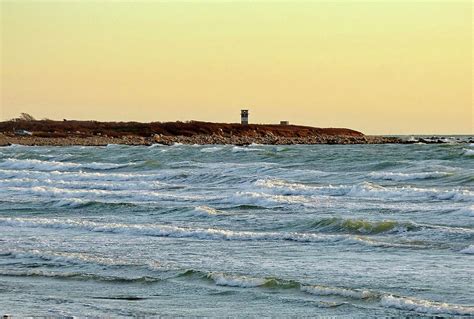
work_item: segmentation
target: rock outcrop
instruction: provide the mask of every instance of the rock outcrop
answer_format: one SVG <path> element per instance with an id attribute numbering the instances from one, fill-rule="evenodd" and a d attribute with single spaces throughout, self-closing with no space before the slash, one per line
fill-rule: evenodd
<path id="1" fill-rule="evenodd" d="M 260 125 L 252 124 L 248 125 L 200 122 L 193 121 L 189 122 L 145 123 L 125 122 L 67 121 L 48 121 L 14 121 L 0 122 L 0 141 L 0 145 L 12 145 L 10 144 L 65 146 L 76 145 L 101 146 L 111 144 L 140 145 L 149 145 L 157 143 L 167 145 L 176 143 L 189 144 L 229 144 L 238 145 L 261 144 L 280 145 L 303 144 L 359 144 L 398 143 L 403 142 L 397 137 L 367 136 L 360 132 L 344 128 L 321 128 L 292 125 Z M 32 133 L 30 135 L 22 135 L 14 133 L 21 129 Z"/>
<path id="2" fill-rule="evenodd" d="M 371 144 L 394 143 L 402 142 L 397 138 L 374 136 L 353 137 L 321 136 L 297 137 L 282 137 L 270 136 L 256 137 L 238 136 L 226 137 L 215 135 L 175 136 L 157 135 L 147 138 L 136 136 L 125 136 L 116 138 L 99 136 L 95 137 L 53 137 L 49 138 L 45 137 L 25 136 L 6 136 L 0 134 L 0 146 L 6 146 L 14 144 L 34 146 L 71 146 L 75 145 L 84 146 L 105 146 L 109 144 L 138 145 L 150 145 L 154 144 L 171 145 L 176 143 L 187 144 L 197 144 L 201 145 L 212 144 L 222 144 L 245 145 L 256 144 L 279 145 L 308 144 Z"/>

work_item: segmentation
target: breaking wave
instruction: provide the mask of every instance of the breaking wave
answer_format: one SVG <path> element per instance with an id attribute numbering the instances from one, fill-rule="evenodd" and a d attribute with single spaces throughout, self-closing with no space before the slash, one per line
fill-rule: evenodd
<path id="1" fill-rule="evenodd" d="M 110 172 L 106 173 L 102 172 L 68 171 L 50 171 L 26 170 L 0 169 L 0 176 L 7 179 L 15 178 L 24 179 L 49 180 L 53 181 L 90 182 L 134 182 L 155 181 L 165 179 L 172 175 L 168 172 L 164 171 L 149 173 L 124 173 Z"/>
<path id="2" fill-rule="evenodd" d="M 219 240 L 239 240 L 243 241 L 262 240 L 284 240 L 305 242 L 338 241 L 347 238 L 343 236 L 323 234 L 294 233 L 280 232 L 266 232 L 236 231 L 220 229 L 206 228 L 193 228 L 163 225 L 133 225 L 114 223 L 99 223 L 88 221 L 80 221 L 68 219 L 64 220 L 48 218 L 37 218 L 33 219 L 27 218 L 10 218 L 0 217 L 0 225 L 16 227 L 39 227 L 48 228 L 85 230 L 95 232 L 120 233 L 126 233 L 134 235 L 143 235 L 163 237 L 186 238 L 188 237 L 200 239 Z"/>
<path id="3" fill-rule="evenodd" d="M 362 289 L 357 289 L 341 287 L 335 287 L 320 285 L 304 284 L 296 281 L 279 279 L 274 277 L 262 278 L 216 272 L 207 273 L 193 270 L 188 270 L 181 276 L 195 276 L 199 278 L 212 280 L 216 285 L 241 288 L 261 288 L 284 289 L 295 289 L 312 295 L 327 296 L 334 296 L 358 300 L 364 300 L 369 299 L 376 300 L 380 300 L 380 304 L 385 307 L 394 308 L 402 310 L 414 311 L 420 313 L 431 314 L 454 315 L 474 315 L 474 307 L 444 303 L 440 303 L 432 301 L 388 294 Z"/>
<path id="4" fill-rule="evenodd" d="M 470 246 L 461 250 L 460 253 L 467 254 L 474 254 L 474 245 L 470 245 Z"/>
<path id="5" fill-rule="evenodd" d="M 223 212 L 208 206 L 198 206 L 194 208 L 192 212 L 194 216 L 202 216 L 207 217 L 221 215 L 225 215 L 225 213 Z"/>
<path id="6" fill-rule="evenodd" d="M 215 146 L 213 147 L 209 147 L 201 149 L 200 152 L 205 153 L 211 153 L 223 150 L 224 149 L 223 147 Z"/>
<path id="7" fill-rule="evenodd" d="M 166 192 L 150 191 L 146 192 L 139 190 L 114 190 L 92 189 L 69 189 L 56 187 L 34 186 L 32 187 L 5 187 L 4 190 L 11 193 L 20 194 L 29 198 L 33 195 L 38 196 L 46 201 L 70 199 L 77 200 L 84 200 L 92 202 L 96 201 L 100 202 L 121 203 L 132 203 L 149 202 L 156 203 L 160 201 L 183 201 L 210 200 L 214 198 L 203 195 L 186 195 L 173 192 Z"/>
<path id="8" fill-rule="evenodd" d="M 109 223 L 99 223 L 90 221 L 65 219 L 43 218 L 12 218 L 0 217 L 0 225 L 14 227 L 65 229 L 109 233 L 118 233 L 142 236 L 170 237 L 175 238 L 194 238 L 202 240 L 254 241 L 288 241 L 313 243 L 322 242 L 333 242 L 346 241 L 350 243 L 379 247 L 424 248 L 424 246 L 417 244 L 389 242 L 382 241 L 371 238 L 365 238 L 360 236 L 329 234 L 322 234 L 295 232 L 275 232 L 253 231 L 237 231 L 213 228 L 197 228 L 162 225 L 147 225 L 131 224 Z"/>
<path id="9" fill-rule="evenodd" d="M 432 172 L 425 172 L 411 173 L 389 172 L 370 172 L 369 176 L 376 179 L 389 180 L 397 181 L 401 181 L 418 180 L 439 178 L 446 177 L 452 174 L 445 172 L 434 171 Z"/>
<path id="10" fill-rule="evenodd" d="M 386 295 L 381 298 L 381 304 L 386 307 L 413 311 L 421 313 L 432 314 L 466 315 L 469 316 L 474 314 L 474 307 L 466 306 L 456 305 L 445 303 L 440 303 L 431 301 L 412 298 L 406 297 L 401 297 L 390 295 Z"/>
<path id="11" fill-rule="evenodd" d="M 216 285 L 241 288 L 261 288 L 284 289 L 295 289 L 312 295 L 325 296 L 336 296 L 342 298 L 361 300 L 371 299 L 372 300 L 380 300 L 380 304 L 385 307 L 394 308 L 402 310 L 414 311 L 420 313 L 450 315 L 474 315 L 474 307 L 444 303 L 439 303 L 432 301 L 388 294 L 362 289 L 357 289 L 341 287 L 335 287 L 320 285 L 305 284 L 295 281 L 281 279 L 272 277 L 264 278 L 254 277 L 216 272 L 205 273 L 200 271 L 188 270 L 182 276 L 195 276 L 212 280 Z"/>
<path id="12" fill-rule="evenodd" d="M 109 276 L 90 273 L 72 272 L 59 272 L 55 271 L 35 270 L 28 270 L 26 271 L 0 271 L 0 276 L 17 277 L 46 277 L 50 278 L 68 280 L 91 281 L 111 282 L 118 283 L 153 283 L 162 280 L 158 278 L 145 276 L 135 277 Z"/>
<path id="13" fill-rule="evenodd" d="M 335 287 L 331 287 L 316 285 L 304 285 L 306 286 L 301 286 L 301 290 L 308 293 L 316 295 L 333 295 L 351 298 L 356 299 L 365 299 L 373 297 L 377 295 L 367 290 L 359 290 L 344 288 Z"/>
<path id="14" fill-rule="evenodd" d="M 327 185 L 317 186 L 294 183 L 290 183 L 280 180 L 264 180 L 260 179 L 255 182 L 255 186 L 260 189 L 278 195 L 317 195 L 340 196 L 346 196 L 366 198 L 371 198 L 390 199 L 397 198 L 401 200 L 408 199 L 430 199 L 443 200 L 466 201 L 474 201 L 474 192 L 464 189 L 442 190 L 433 188 L 429 189 L 419 188 L 409 186 L 397 187 L 385 187 L 372 183 L 364 182 L 354 185 Z"/>
<path id="15" fill-rule="evenodd" d="M 422 226 L 409 222 L 402 222 L 386 220 L 384 221 L 371 221 L 360 219 L 327 218 L 311 223 L 310 228 L 325 232 L 346 232 L 356 234 L 376 234 L 398 232 L 416 231 L 422 229 Z"/>
<path id="16" fill-rule="evenodd" d="M 193 270 L 187 270 L 180 276 L 185 277 L 195 277 L 203 279 L 208 279 L 214 282 L 215 285 L 222 286 L 244 288 L 290 289 L 294 289 L 313 295 L 330 295 L 353 299 L 364 299 L 376 297 L 376 293 L 364 290 L 318 285 L 305 284 L 292 280 L 286 280 L 274 277 L 254 277 L 245 275 L 231 274 L 219 272 L 205 272 Z"/>
<path id="17" fill-rule="evenodd" d="M 463 155 L 468 156 L 474 156 L 474 149 L 463 149 Z"/>
<path id="18" fill-rule="evenodd" d="M 121 296 L 117 289 L 146 289 L 142 296 L 156 300 L 155 293 L 169 296 L 162 300 L 167 312 L 187 290 L 191 309 L 196 303 L 214 301 L 217 294 L 226 304 L 236 297 L 245 302 L 256 296 L 271 317 L 288 305 L 286 314 L 301 317 L 326 303 L 342 307 L 338 309 L 321 310 L 321 316 L 352 312 L 355 317 L 369 317 L 383 314 L 452 317 L 459 315 L 474 316 L 470 302 L 472 293 L 466 280 L 473 253 L 474 171 L 470 166 L 472 145 L 455 145 L 263 146 L 203 145 L 135 147 L 110 145 L 106 147 L 0 147 L 0 255 L 0 278 L 5 278 L 3 299 L 25 298 L 18 311 L 33 309 L 43 302 L 42 292 L 54 286 L 68 300 L 84 302 L 73 287 L 84 284 L 100 296 Z M 105 301 L 91 300 L 88 305 L 113 307 L 115 315 L 131 313 Z M 156 312 L 148 302 L 137 304 L 144 314 Z M 91 310 L 76 302 L 78 316 Z M 253 316 L 257 308 L 252 305 L 244 315 Z M 93 312 L 99 316 L 108 316 L 106 309 Z M 200 313 L 206 316 L 213 312 L 207 308 Z M 101 293 L 101 287 L 111 288 L 109 293 Z M 160 283 L 143 288 L 143 283 Z M 16 285 L 35 281 L 35 285 Z M 58 305 L 60 311 L 69 305 Z"/>
<path id="19" fill-rule="evenodd" d="M 246 276 L 237 276 L 229 275 L 222 273 L 211 273 L 206 276 L 215 282 L 216 285 L 225 286 L 246 288 L 264 286 L 268 279 L 258 278 L 254 278 Z"/>
<path id="20" fill-rule="evenodd" d="M 100 170 L 107 170 L 120 168 L 124 167 L 129 166 L 129 164 L 101 163 L 96 162 L 84 163 L 63 162 L 51 161 L 44 161 L 33 159 L 18 159 L 8 158 L 0 163 L 0 168 L 13 169 L 31 169 L 43 171 L 48 171 L 65 170 L 67 171 L 83 169 Z"/>
<path id="21" fill-rule="evenodd" d="M 90 254 L 70 252 L 58 252 L 48 251 L 48 252 L 35 249 L 29 250 L 0 251 L 0 256 L 5 257 L 16 259 L 32 258 L 50 262 L 54 262 L 65 263 L 76 265 L 82 265 L 85 263 L 90 263 L 98 265 L 107 266 L 125 266 L 136 265 L 136 263 L 126 261 L 122 259 L 112 258 L 107 257 L 95 256 Z"/>
<path id="22" fill-rule="evenodd" d="M 4 187 L 25 187 L 29 188 L 34 187 L 59 187 L 67 189 L 72 189 L 87 190 L 91 189 L 98 190 L 147 190 L 152 191 L 166 188 L 171 186 L 171 185 L 158 181 L 117 181 L 113 182 L 87 181 L 73 180 L 47 179 L 17 178 L 9 178 L 7 179 L 0 179 L 0 185 Z"/>

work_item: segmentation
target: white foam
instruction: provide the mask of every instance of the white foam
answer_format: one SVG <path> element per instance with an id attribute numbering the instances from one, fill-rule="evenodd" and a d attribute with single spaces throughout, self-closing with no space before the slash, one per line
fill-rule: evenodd
<path id="1" fill-rule="evenodd" d="M 213 208 L 208 206 L 197 206 L 193 211 L 195 216 L 210 216 L 223 215 L 224 213 Z"/>
<path id="2" fill-rule="evenodd" d="M 460 253 L 467 254 L 474 254 L 474 245 L 470 245 L 470 246 L 461 250 Z"/>
<path id="3" fill-rule="evenodd" d="M 31 198 L 31 195 L 34 195 L 36 199 L 43 199 L 47 201 L 67 199 L 75 199 L 93 201 L 100 201 L 120 203 L 152 202 L 169 201 L 175 202 L 198 201 L 207 201 L 220 199 L 216 197 L 195 194 L 195 195 L 172 192 L 147 191 L 139 190 L 114 190 L 92 189 L 69 189 L 57 187 L 37 186 L 31 187 L 4 187 L 2 195 L 8 197 L 13 195 L 19 198 Z"/>
<path id="4" fill-rule="evenodd" d="M 304 285 L 300 287 L 301 291 L 316 295 L 335 295 L 339 296 L 352 298 L 357 299 L 365 299 L 376 296 L 369 291 L 365 290 L 356 290 L 343 288 L 333 287 L 328 287 L 316 285 Z"/>
<path id="5" fill-rule="evenodd" d="M 389 172 L 372 172 L 368 175 L 372 177 L 372 178 L 386 180 L 401 181 L 414 180 L 425 179 L 438 178 L 443 177 L 451 175 L 446 172 L 432 171 L 434 172 L 417 172 L 411 173 Z"/>
<path id="6" fill-rule="evenodd" d="M 366 182 L 364 182 L 353 186 L 347 194 L 347 195 L 355 197 L 363 197 L 389 199 L 397 198 L 404 199 L 418 199 L 422 198 L 443 200 L 466 201 L 474 201 L 474 192 L 468 190 L 458 189 L 451 190 L 425 189 L 407 186 L 403 187 L 386 187 Z"/>
<path id="7" fill-rule="evenodd" d="M 251 147 L 245 147 L 235 146 L 232 148 L 232 152 L 247 152 L 262 151 L 263 149 Z"/>
<path id="8" fill-rule="evenodd" d="M 193 238 L 215 240 L 232 240 L 249 241 L 258 240 L 285 240 L 303 242 L 315 242 L 338 241 L 351 238 L 345 235 L 320 234 L 287 232 L 267 232 L 237 231 L 209 228 L 196 228 L 162 225 L 149 225 L 110 223 L 99 223 L 81 220 L 45 218 L 0 218 L 0 225 L 15 227 L 51 228 L 81 230 L 96 232 L 121 233 L 125 233 L 133 235 L 143 235 L 163 237 L 184 238 Z"/>
<path id="9" fill-rule="evenodd" d="M 159 148 L 164 147 L 164 145 L 157 143 L 153 144 L 151 144 L 151 145 L 147 147 L 149 148 Z"/>
<path id="10" fill-rule="evenodd" d="M 18 144 L 13 144 L 15 143 L 11 144 L 7 146 L 1 146 L 4 148 L 28 148 L 29 146 Z"/>
<path id="11" fill-rule="evenodd" d="M 0 176 L 9 179 L 14 177 L 19 178 L 32 178 L 40 180 L 48 179 L 51 180 L 78 181 L 115 181 L 121 181 L 125 182 L 134 181 L 154 181 L 154 180 L 167 178 L 172 176 L 170 172 L 164 171 L 149 173 L 111 173 L 75 171 L 74 172 L 68 171 L 59 171 L 55 170 L 51 171 L 25 170 L 0 169 Z M 175 173 L 179 175 L 179 172 Z"/>
<path id="12" fill-rule="evenodd" d="M 214 281 L 216 285 L 233 287 L 250 288 L 262 286 L 266 283 L 266 280 L 261 278 L 256 278 L 245 276 L 239 276 L 213 272 L 207 276 Z"/>
<path id="13" fill-rule="evenodd" d="M 33 169 L 43 171 L 54 171 L 58 170 L 62 171 L 67 170 L 65 171 L 84 169 L 102 170 L 106 170 L 129 166 L 129 164 L 102 163 L 95 162 L 87 163 L 59 162 L 55 161 L 43 161 L 35 159 L 20 159 L 8 158 L 0 163 L 0 168 L 13 169 Z"/>
<path id="14" fill-rule="evenodd" d="M 236 231 L 223 229 L 209 228 L 196 228 L 165 225 L 106 223 L 100 223 L 82 220 L 44 218 L 12 218 L 0 217 L 0 225 L 12 227 L 46 228 L 59 229 L 68 229 L 78 231 L 83 231 L 127 234 L 131 235 L 182 238 L 194 238 L 204 240 L 254 241 L 284 241 L 307 242 L 337 242 L 344 241 L 367 246 L 382 247 L 398 247 L 405 248 L 420 247 L 415 245 L 391 243 L 376 240 L 347 234 L 342 235 L 332 234 L 321 234 L 297 232 L 269 232 L 247 231 Z"/>
<path id="15" fill-rule="evenodd" d="M 292 183 L 281 180 L 275 179 L 259 179 L 254 184 L 257 188 L 262 189 L 266 189 L 271 190 L 271 194 L 286 195 L 339 195 L 341 196 L 347 194 L 351 187 L 343 185 L 335 186 L 330 185 L 324 186 L 314 186 L 296 183 Z"/>
<path id="16" fill-rule="evenodd" d="M 70 208 L 78 207 L 82 206 L 91 202 L 91 201 L 86 200 L 77 198 L 72 198 L 68 199 L 62 199 L 54 201 L 53 202 L 53 206 L 58 207 L 72 207 Z"/>
<path id="17" fill-rule="evenodd" d="M 463 154 L 467 156 L 474 156 L 474 149 L 465 149 L 464 147 L 463 152 Z"/>
<path id="18" fill-rule="evenodd" d="M 217 147 L 210 147 L 201 149 L 200 152 L 207 153 L 211 153 L 219 151 L 223 149 L 223 147 L 219 147 L 215 146 Z"/>
<path id="19" fill-rule="evenodd" d="M 440 303 L 431 301 L 405 297 L 398 297 L 391 295 L 386 295 L 381 298 L 381 304 L 386 307 L 413 311 L 421 313 L 434 314 L 462 315 L 474 315 L 474 307 L 466 306 L 456 305 L 445 303 Z"/>
<path id="20" fill-rule="evenodd" d="M 252 192 L 236 192 L 233 196 L 229 198 L 229 204 L 248 205 L 255 205 L 265 207 L 275 207 L 280 206 L 283 204 L 305 205 L 309 204 L 310 199 L 303 196 L 289 196 L 268 194 L 264 193 Z"/>
<path id="21" fill-rule="evenodd" d="M 102 181 L 92 181 L 70 180 L 52 179 L 46 178 L 42 179 L 26 178 L 10 178 L 6 179 L 0 179 L 0 186 L 5 187 L 24 187 L 28 188 L 35 187 L 60 187 L 66 189 L 82 189 L 89 190 L 87 189 L 110 190 L 157 190 L 170 187 L 170 185 L 157 181 Z"/>
<path id="22" fill-rule="evenodd" d="M 474 192 L 469 190 L 461 189 L 442 190 L 433 188 L 429 189 L 408 186 L 400 187 L 385 187 L 372 183 L 364 182 L 354 185 L 334 185 L 315 186 L 296 183 L 290 183 L 282 180 L 266 179 L 259 179 L 253 185 L 261 191 L 267 192 L 278 195 L 310 195 L 349 196 L 354 197 L 369 198 L 392 199 L 396 198 L 403 199 L 418 199 L 422 198 L 427 199 L 450 200 L 459 201 L 474 201 Z"/>
<path id="23" fill-rule="evenodd" d="M 49 261 L 58 262 L 63 262 L 72 264 L 76 264 L 91 263 L 99 265 L 111 265 L 115 266 L 128 265 L 137 265 L 133 262 L 127 261 L 121 259 L 97 256 L 89 255 L 84 253 L 66 252 L 42 251 L 35 249 L 27 251 L 28 250 L 0 251 L 0 255 L 7 256 L 11 258 L 19 259 L 28 258 L 37 258 Z"/>

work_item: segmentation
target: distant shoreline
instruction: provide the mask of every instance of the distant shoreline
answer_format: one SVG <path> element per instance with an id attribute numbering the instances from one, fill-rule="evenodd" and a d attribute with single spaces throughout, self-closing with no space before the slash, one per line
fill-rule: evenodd
<path id="1" fill-rule="evenodd" d="M 267 138 L 237 137 L 228 138 L 217 136 L 200 135 L 192 136 L 158 136 L 146 138 L 135 136 L 126 136 L 117 138 L 109 137 L 65 137 L 60 138 L 54 137 L 50 138 L 29 136 L 15 136 L 15 137 L 0 135 L 0 146 L 20 145 L 31 146 L 104 146 L 112 144 L 129 145 L 140 145 L 149 146 L 154 144 L 169 145 L 177 144 L 200 145 L 235 145 L 242 146 L 254 144 L 271 145 L 293 145 L 302 144 L 306 145 L 315 144 L 338 144 L 342 145 L 349 144 L 374 144 L 403 143 L 397 138 L 392 138 L 376 136 L 352 137 L 329 137 L 278 138 L 265 139 Z"/>
<path id="2" fill-rule="evenodd" d="M 443 139 L 434 137 L 430 138 L 404 139 L 399 137 L 381 136 L 369 136 L 357 131 L 345 128 L 321 128 L 295 125 L 253 124 L 248 125 L 191 121 L 187 122 L 153 122 L 149 123 L 129 122 L 107 122 L 66 120 L 62 121 L 42 120 L 14 120 L 0 122 L 0 146 L 14 145 L 45 146 L 103 146 L 111 144 L 134 145 L 143 145 L 147 146 L 155 144 L 172 145 L 177 143 L 202 145 L 215 144 L 245 145 L 256 144 L 270 145 L 321 144 L 381 144 L 446 143 Z"/>
<path id="3" fill-rule="evenodd" d="M 210 144 L 222 144 L 245 145 L 255 144 L 278 145 L 307 144 L 367 144 L 402 143 L 401 139 L 397 137 L 367 136 L 360 132 L 345 128 L 321 128 L 295 125 L 253 124 L 245 125 L 234 123 L 217 123 L 192 121 L 188 122 L 153 122 L 149 123 L 129 122 L 113 122 L 79 121 L 66 120 L 62 121 L 42 120 L 14 120 L 10 121 L 0 122 L 0 147 L 15 144 L 37 146 L 69 146 L 73 145 L 94 146 L 102 146 L 110 144 L 137 145 L 149 145 L 156 144 L 171 145 L 176 143 L 205 145 Z"/>

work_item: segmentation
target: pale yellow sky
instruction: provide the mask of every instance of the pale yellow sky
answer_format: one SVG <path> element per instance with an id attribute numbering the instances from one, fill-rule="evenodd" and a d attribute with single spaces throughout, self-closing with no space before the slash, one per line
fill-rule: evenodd
<path id="1" fill-rule="evenodd" d="M 159 2 L 155 1 L 124 2 L 112 1 L 0 1 L 1 71 L 1 120 L 12 118 L 25 111 L 39 118 L 156 121 L 193 120 L 238 122 L 241 107 L 250 109 L 250 121 L 254 123 L 271 123 L 289 119 L 291 123 L 325 127 L 349 127 L 370 134 L 474 134 L 472 75 L 472 1 L 324 1 Z"/>

